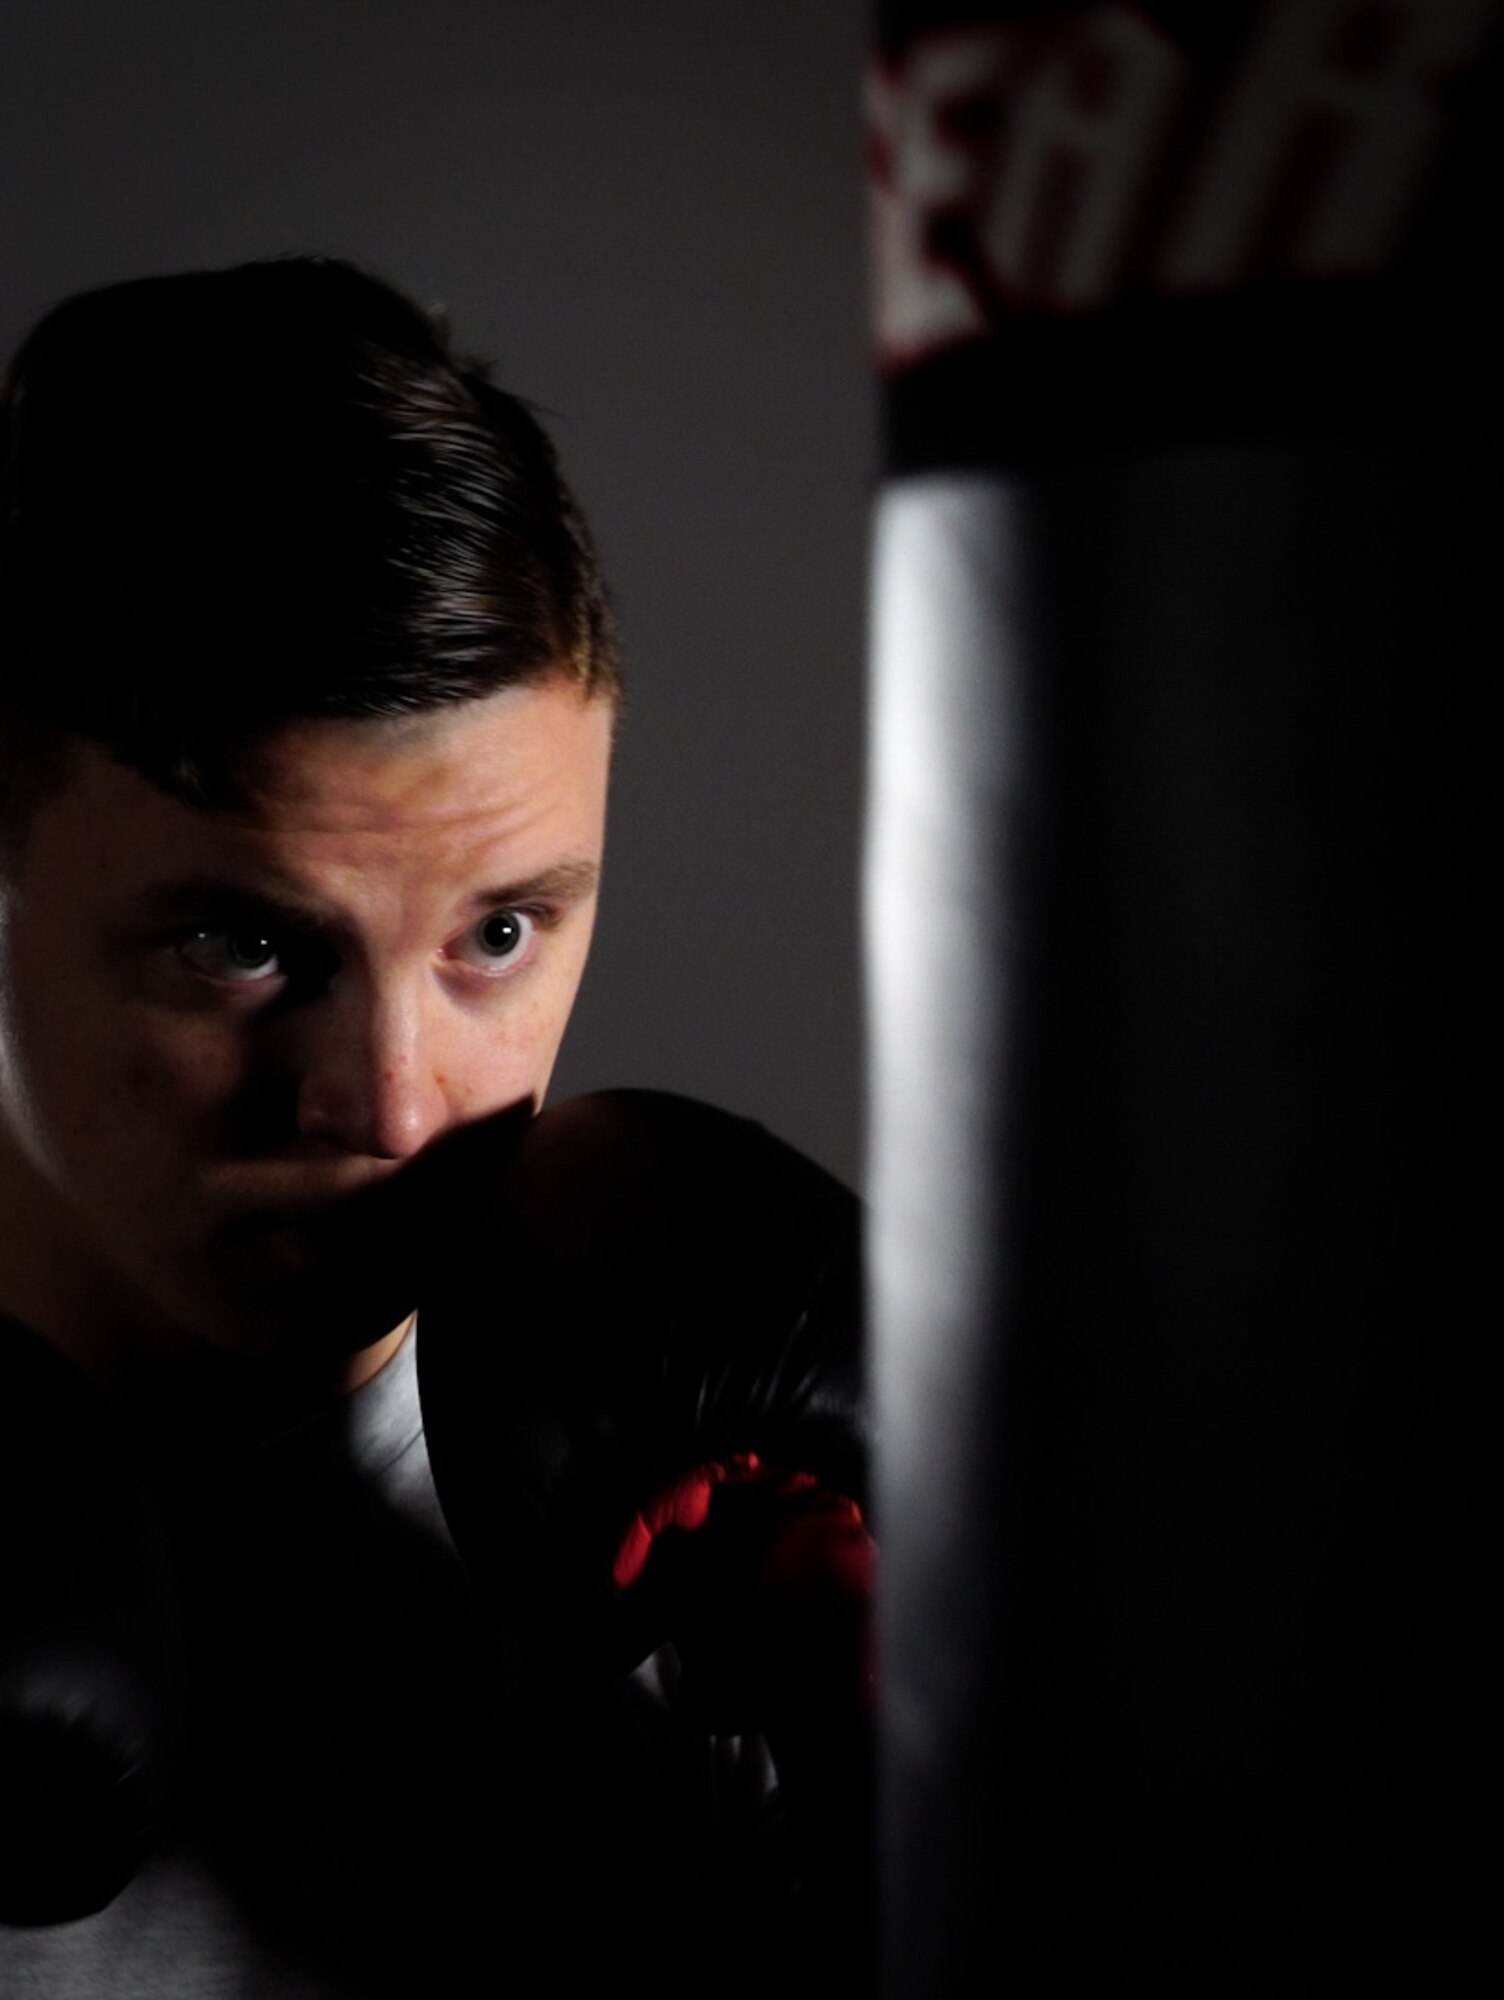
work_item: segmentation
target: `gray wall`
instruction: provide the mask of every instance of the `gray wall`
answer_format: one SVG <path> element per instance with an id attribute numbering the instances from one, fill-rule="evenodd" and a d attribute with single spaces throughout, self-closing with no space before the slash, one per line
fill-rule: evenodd
<path id="1" fill-rule="evenodd" d="M 63 293 L 126 275 L 309 248 L 351 256 L 449 310 L 461 345 L 495 359 L 499 380 L 542 403 L 595 524 L 622 611 L 634 697 L 617 775 L 607 893 L 598 946 L 556 1086 L 561 1094 L 620 1082 L 680 1089 L 753 1114 L 852 1179 L 860 1153 L 860 1060 L 855 898 L 862 735 L 863 576 L 874 406 L 866 372 L 859 96 L 867 9 L 849 0 L 114 0 L 0 0 L 0 341 L 7 352 L 38 313 Z M 923 912 L 895 912 L 923 950 Z"/>

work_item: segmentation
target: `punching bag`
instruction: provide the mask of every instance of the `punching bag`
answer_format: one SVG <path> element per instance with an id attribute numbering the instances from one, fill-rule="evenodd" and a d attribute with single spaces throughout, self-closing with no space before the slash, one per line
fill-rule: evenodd
<path id="1" fill-rule="evenodd" d="M 1483 1874 L 1471 1827 L 1482 1570 L 1471 1469 L 1491 1293 L 1481 1167 L 1484 691 L 1498 655 L 1499 313 L 1493 297 L 1500 7 L 1485 0 L 1240 0 L 1240 5 L 890 5 L 869 79 L 887 470 L 875 524 L 870 801 L 864 891 L 872 1024 L 871 1259 L 885 1569 L 884 1952 L 891 2000 L 1003 1991 L 1229 1996 L 1346 1991 L 1382 1971 L 1443 1992 L 1459 1982 Z"/>

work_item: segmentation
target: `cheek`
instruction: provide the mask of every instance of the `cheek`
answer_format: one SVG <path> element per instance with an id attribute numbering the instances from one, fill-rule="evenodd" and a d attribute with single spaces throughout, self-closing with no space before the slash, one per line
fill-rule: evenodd
<path id="1" fill-rule="evenodd" d="M 54 935 L 54 927 L 35 923 L 22 927 L 0 965 L 6 1067 L 25 1096 L 33 1119 L 61 1132 L 107 1126 L 127 1110 L 134 1120 L 214 1090 L 227 1070 L 226 1053 L 200 1032 L 204 1023 L 172 1020 L 120 990 L 117 970 L 89 936 Z M 76 968 L 72 978 L 60 975 L 61 966 Z"/>
<path id="2" fill-rule="evenodd" d="M 549 1083 L 578 993 L 588 954 L 589 932 L 567 966 L 561 970 L 560 980 L 540 1021 L 534 1073 L 532 1081 L 535 1096 L 541 1105 Z"/>
<path id="3" fill-rule="evenodd" d="M 579 985 L 585 954 L 577 952 L 549 967 L 547 977 L 537 981 L 508 1008 L 503 1019 L 486 1024 L 449 1063 L 439 1065 L 436 1080 L 459 1116 L 476 1116 L 503 1109 L 530 1095 L 540 1098 L 551 1074 Z"/>
<path id="4" fill-rule="evenodd" d="M 537 1006 L 518 1008 L 505 1025 L 477 1036 L 452 1065 L 441 1066 L 436 1079 L 455 1110 L 463 1116 L 481 1115 L 510 1106 L 535 1089 L 541 1075 L 551 1063 L 555 1037 L 552 1016 Z"/>
<path id="5" fill-rule="evenodd" d="M 235 1097 L 244 1080 L 244 1056 L 236 1040 L 202 1031 L 195 1025 L 133 1020 L 128 1016 L 116 1023 L 114 1034 L 85 1061 L 72 1063 L 62 1084 L 77 1124 L 117 1132 L 137 1149 L 148 1132 L 155 1143 L 188 1140 L 201 1120 Z"/>

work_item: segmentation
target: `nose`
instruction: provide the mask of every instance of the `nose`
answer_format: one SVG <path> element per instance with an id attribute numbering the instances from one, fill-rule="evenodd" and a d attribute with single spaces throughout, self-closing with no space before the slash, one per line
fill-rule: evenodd
<path id="1" fill-rule="evenodd" d="M 412 990 L 376 990 L 370 983 L 349 974 L 335 981 L 306 1022 L 297 1095 L 298 1133 L 365 1157 L 400 1160 L 412 1157 L 451 1121 L 439 1050 L 439 1029 L 426 1010 L 422 993 Z"/>

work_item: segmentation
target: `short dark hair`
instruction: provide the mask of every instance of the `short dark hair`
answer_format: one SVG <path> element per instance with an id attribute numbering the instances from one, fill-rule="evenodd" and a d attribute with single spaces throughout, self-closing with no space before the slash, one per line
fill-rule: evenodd
<path id="1" fill-rule="evenodd" d="M 50 311 L 19 349 L 0 399 L 0 824 L 10 831 L 61 778 L 72 741 L 92 741 L 172 795 L 206 807 L 233 801 L 235 760 L 251 741 L 288 720 L 404 715 L 563 675 L 588 695 L 619 692 L 619 649 L 591 538 L 545 433 L 527 405 L 492 385 L 482 365 L 455 356 L 439 323 L 391 286 L 340 260 L 297 257 L 132 281 L 77 295 Z"/>

